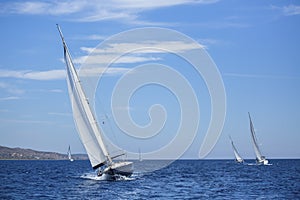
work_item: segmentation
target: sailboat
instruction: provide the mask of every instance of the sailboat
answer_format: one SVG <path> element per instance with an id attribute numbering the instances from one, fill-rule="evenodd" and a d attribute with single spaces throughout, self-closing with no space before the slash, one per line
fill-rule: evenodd
<path id="1" fill-rule="evenodd" d="M 75 160 L 72 158 L 70 146 L 69 144 L 67 155 L 68 155 L 68 159 L 72 162 Z"/>
<path id="2" fill-rule="evenodd" d="M 73 113 L 73 117 L 76 125 L 77 131 L 84 146 L 88 155 L 91 164 L 93 169 L 97 170 L 97 176 L 104 176 L 105 179 L 110 179 L 114 180 L 120 176 L 124 176 L 128 177 L 132 175 L 133 171 L 133 163 L 126 161 L 121 161 L 117 162 L 113 160 L 113 159 L 122 155 L 119 155 L 112 157 L 109 152 L 104 142 L 102 134 L 100 130 L 99 125 L 92 111 L 85 93 L 76 70 L 73 64 L 71 56 L 61 30 L 58 24 L 57 25 L 58 30 L 62 40 L 64 51 L 64 59 L 66 64 L 67 74 L 67 81 L 69 94 L 72 106 Z"/>
<path id="3" fill-rule="evenodd" d="M 140 162 L 143 161 L 141 151 L 139 147 L 139 160 Z"/>
<path id="4" fill-rule="evenodd" d="M 256 156 L 256 163 L 260 165 L 268 165 L 269 161 L 264 157 L 266 156 L 263 156 L 259 147 L 258 142 L 256 137 L 254 128 L 251 117 L 249 112 L 248 112 L 250 123 L 250 128 L 252 141 L 254 149 Z"/>
<path id="5" fill-rule="evenodd" d="M 243 163 L 244 161 L 245 160 L 241 157 L 236 148 L 231 137 L 229 135 L 229 138 L 231 142 L 232 147 L 234 152 L 235 157 L 235 161 L 238 163 Z"/>

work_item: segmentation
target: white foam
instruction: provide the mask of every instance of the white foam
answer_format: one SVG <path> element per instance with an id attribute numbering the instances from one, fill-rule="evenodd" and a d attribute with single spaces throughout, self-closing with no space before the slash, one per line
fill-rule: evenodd
<path id="1" fill-rule="evenodd" d="M 94 173 L 87 173 L 80 176 L 80 178 L 82 178 L 92 180 L 100 181 L 107 180 L 105 176 L 98 176 Z"/>
<path id="2" fill-rule="evenodd" d="M 104 174 L 100 176 L 99 176 L 94 173 L 87 173 L 82 175 L 81 174 L 80 178 L 92 180 L 99 181 L 103 181 L 112 180 L 112 177 L 106 174 Z M 136 178 L 132 177 L 128 177 L 119 175 L 115 176 L 114 177 L 116 181 L 122 181 L 133 180 Z"/>
<path id="3" fill-rule="evenodd" d="M 251 163 L 247 163 L 247 165 L 252 166 L 262 166 L 260 165 L 265 166 L 270 166 L 274 164 L 261 164 Z"/>

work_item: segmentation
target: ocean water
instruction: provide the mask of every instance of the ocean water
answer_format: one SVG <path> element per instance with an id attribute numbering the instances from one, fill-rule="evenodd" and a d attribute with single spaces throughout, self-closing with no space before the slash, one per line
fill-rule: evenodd
<path id="1" fill-rule="evenodd" d="M 130 179 L 114 181 L 104 181 L 98 180 L 88 161 L 8 161 L 2 160 L 0 163 L 0 199 L 300 199 L 300 160 L 270 160 L 271 165 L 267 166 L 247 165 L 243 165 L 237 164 L 230 160 L 179 160 L 164 168 L 153 172 L 147 173 L 136 171 Z M 154 166 L 156 161 L 143 161 L 136 163 L 137 167 L 150 162 Z"/>

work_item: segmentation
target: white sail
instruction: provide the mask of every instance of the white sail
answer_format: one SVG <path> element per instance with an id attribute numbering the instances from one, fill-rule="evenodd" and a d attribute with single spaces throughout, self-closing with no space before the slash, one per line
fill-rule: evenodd
<path id="1" fill-rule="evenodd" d="M 64 51 L 64 58 L 66 63 L 67 69 L 67 77 L 68 89 L 73 111 L 73 115 L 77 130 L 79 135 L 88 155 L 90 161 L 93 168 L 97 168 L 105 164 L 109 164 L 112 162 L 108 152 L 103 142 L 98 124 L 90 107 L 88 100 L 85 95 L 80 82 L 78 75 L 74 66 L 69 52 L 63 36 L 59 26 L 57 26 L 63 43 Z"/>
<path id="2" fill-rule="evenodd" d="M 235 158 L 238 163 L 242 163 L 244 160 L 243 159 L 238 152 L 234 144 L 232 139 L 231 138 L 232 137 L 229 137 L 231 141 L 231 144 L 234 152 Z"/>
<path id="3" fill-rule="evenodd" d="M 69 144 L 67 155 L 68 155 L 68 159 L 71 161 L 74 161 L 74 159 L 72 158 L 70 145 Z"/>
<path id="4" fill-rule="evenodd" d="M 264 156 L 263 156 L 259 147 L 258 142 L 256 137 L 254 128 L 250 114 L 251 113 L 248 113 L 250 122 L 250 128 L 252 141 L 254 149 L 256 155 L 256 159 L 258 163 L 268 164 L 268 160 L 266 160 Z"/>

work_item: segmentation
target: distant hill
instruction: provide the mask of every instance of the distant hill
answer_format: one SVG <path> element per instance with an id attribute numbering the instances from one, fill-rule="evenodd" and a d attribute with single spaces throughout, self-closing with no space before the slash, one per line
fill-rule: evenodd
<path id="1" fill-rule="evenodd" d="M 13 148 L 6 147 L 2 146 L 0 146 L 0 160 L 48 160 L 66 160 L 68 159 L 66 154 L 62 154 L 53 152 L 49 152 L 37 151 L 31 149 Z M 75 154 L 71 156 L 76 160 L 87 160 L 88 158 L 86 154 Z"/>

